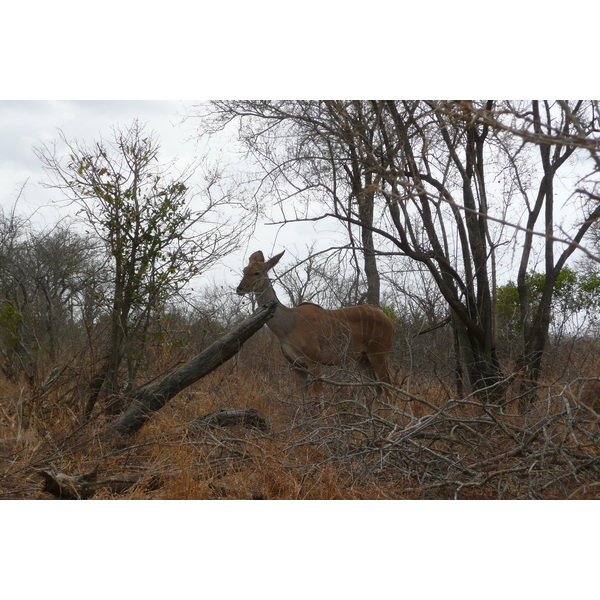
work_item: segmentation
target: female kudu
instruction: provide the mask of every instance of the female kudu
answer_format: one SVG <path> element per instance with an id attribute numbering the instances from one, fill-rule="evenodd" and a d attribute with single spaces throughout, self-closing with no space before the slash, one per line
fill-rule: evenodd
<path id="1" fill-rule="evenodd" d="M 278 263 L 284 251 L 265 262 L 263 252 L 257 251 L 250 256 L 248 265 L 243 269 L 243 277 L 237 289 L 238 295 L 253 293 L 261 306 L 271 301 L 278 303 L 273 317 L 266 324 L 278 338 L 283 355 L 293 367 L 305 401 L 309 391 L 309 374 L 319 377 L 321 365 L 341 365 L 349 358 L 357 363 L 367 374 L 371 380 L 392 384 L 389 368 L 389 361 L 393 343 L 394 327 L 393 321 L 379 309 L 369 305 L 362 305 L 334 310 L 327 310 L 315 304 L 303 303 L 293 308 L 288 308 L 279 302 L 268 276 L 268 271 Z M 314 385 L 316 392 L 320 395 L 323 384 L 317 380 Z M 380 395 L 382 390 L 378 387 Z"/>

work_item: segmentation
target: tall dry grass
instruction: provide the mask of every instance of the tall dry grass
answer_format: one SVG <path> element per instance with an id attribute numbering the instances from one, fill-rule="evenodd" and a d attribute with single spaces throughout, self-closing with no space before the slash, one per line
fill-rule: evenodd
<path id="1" fill-rule="evenodd" d="M 314 400 L 305 411 L 295 392 L 293 378 L 272 337 L 262 331 L 245 345 L 236 357 L 170 401 L 132 438 L 116 443 L 102 435 L 112 418 L 100 413 L 90 422 L 83 422 L 80 409 L 85 397 L 83 380 L 68 372 L 50 386 L 33 390 L 14 382 L 0 381 L 0 497 L 39 499 L 53 497 L 43 490 L 40 469 L 75 475 L 97 471 L 99 478 L 139 473 L 138 482 L 120 493 L 100 486 L 93 497 L 99 499 L 423 499 L 600 498 L 599 417 L 594 395 L 598 393 L 598 382 L 591 378 L 598 363 L 570 380 L 551 378 L 537 389 L 537 400 L 528 414 L 518 414 L 518 385 L 513 386 L 503 406 L 483 406 L 475 397 L 453 398 L 451 388 L 439 378 L 416 374 L 401 377 L 403 384 L 388 404 L 379 404 L 371 416 L 364 406 L 371 389 L 357 381 L 353 371 L 325 373 L 343 382 L 344 386 L 327 385 L 322 406 Z M 220 427 L 198 424 L 197 418 L 224 408 L 256 409 L 269 425 L 265 431 L 239 425 Z M 163 372 L 174 357 L 164 353 L 154 369 Z"/>

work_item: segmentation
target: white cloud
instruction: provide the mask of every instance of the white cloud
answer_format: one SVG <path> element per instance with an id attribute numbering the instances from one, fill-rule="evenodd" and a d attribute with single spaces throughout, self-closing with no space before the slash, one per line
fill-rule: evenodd
<path id="1" fill-rule="evenodd" d="M 192 160 L 194 153 L 193 144 L 185 141 L 193 134 L 193 122 L 180 124 L 184 104 L 174 101 L 0 101 L 0 202 L 5 209 L 14 202 L 17 190 L 28 180 L 24 201 L 34 207 L 48 204 L 49 200 L 56 197 L 56 193 L 43 188 L 40 184 L 45 176 L 40 162 L 33 152 L 34 147 L 57 138 L 61 128 L 69 139 L 76 138 L 90 143 L 102 137 L 110 139 L 112 127 L 127 126 L 136 118 L 148 125 L 148 129 L 156 132 L 161 142 L 162 156 L 165 161 L 177 158 Z"/>
<path id="2" fill-rule="evenodd" d="M 207 147 L 198 148 L 194 139 L 197 126 L 193 119 L 182 122 L 182 116 L 193 103 L 177 101 L 0 101 L 0 204 L 5 212 L 11 210 L 25 182 L 17 210 L 27 216 L 35 212 L 34 222 L 41 226 L 50 226 L 69 213 L 69 208 L 56 202 L 64 198 L 59 191 L 43 187 L 42 182 L 47 179 L 40 162 L 33 152 L 33 147 L 58 139 L 58 131 L 62 130 L 68 139 L 76 139 L 90 143 L 101 138 L 111 138 L 112 127 L 126 127 L 136 118 L 157 134 L 161 144 L 161 163 L 176 160 L 182 167 L 193 162 L 197 155 L 201 155 Z M 226 265 L 214 275 L 236 280 L 248 253 L 261 248 L 268 255 L 286 248 L 297 248 L 299 252 L 313 239 L 318 238 L 325 242 L 327 234 L 323 226 L 309 223 L 288 224 L 282 231 L 279 226 L 269 226 L 259 223 L 255 235 L 247 247 L 227 258 Z M 230 147 L 226 143 L 222 149 L 225 162 L 233 158 Z"/>

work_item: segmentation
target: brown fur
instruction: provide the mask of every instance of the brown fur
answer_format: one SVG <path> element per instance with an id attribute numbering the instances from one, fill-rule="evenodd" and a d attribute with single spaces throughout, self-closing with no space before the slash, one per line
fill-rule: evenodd
<path id="1" fill-rule="evenodd" d="M 308 373 L 318 376 L 320 372 L 320 365 L 340 365 L 351 359 L 367 372 L 371 379 L 391 384 L 392 380 L 389 368 L 389 362 L 393 343 L 394 329 L 393 321 L 379 309 L 369 305 L 363 305 L 333 310 L 327 310 L 313 303 L 303 303 L 294 308 L 288 308 L 279 303 L 275 315 L 267 324 L 280 341 L 282 353 L 293 366 L 304 395 L 308 393 Z M 259 251 L 252 254 L 243 272 L 244 276 L 237 289 L 238 294 L 254 293 L 260 305 L 273 300 L 278 301 L 267 274 L 270 269 L 280 260 L 283 252 L 265 262 L 263 253 Z M 314 388 L 320 393 L 321 385 L 318 381 Z"/>

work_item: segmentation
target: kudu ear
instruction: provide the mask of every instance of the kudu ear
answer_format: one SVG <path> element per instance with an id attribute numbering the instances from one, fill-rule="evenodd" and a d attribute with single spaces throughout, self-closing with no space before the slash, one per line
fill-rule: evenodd
<path id="1" fill-rule="evenodd" d="M 262 251 L 257 251 L 252 254 L 251 254 L 249 258 L 249 262 L 260 262 L 264 263 L 265 262 L 264 255 Z"/>
<path id="2" fill-rule="evenodd" d="M 269 270 L 275 266 L 279 261 L 285 252 L 285 250 L 280 253 L 274 256 L 267 261 L 268 268 Z"/>

